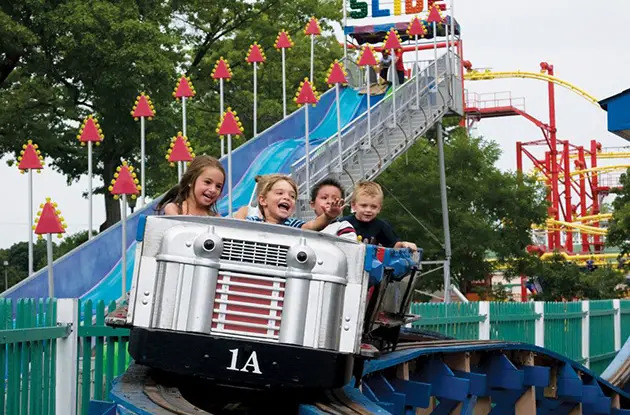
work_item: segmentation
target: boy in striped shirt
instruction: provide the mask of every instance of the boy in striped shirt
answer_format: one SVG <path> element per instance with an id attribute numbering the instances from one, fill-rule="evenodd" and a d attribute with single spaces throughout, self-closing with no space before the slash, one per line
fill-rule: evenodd
<path id="1" fill-rule="evenodd" d="M 344 199 L 344 192 L 340 183 L 336 180 L 331 178 L 327 178 L 318 183 L 311 191 L 310 200 L 310 206 L 318 217 L 330 210 L 330 205 Z M 324 228 L 321 232 L 337 236 L 348 240 L 357 241 L 357 235 L 354 228 L 349 222 L 342 220 L 336 220 Z"/>

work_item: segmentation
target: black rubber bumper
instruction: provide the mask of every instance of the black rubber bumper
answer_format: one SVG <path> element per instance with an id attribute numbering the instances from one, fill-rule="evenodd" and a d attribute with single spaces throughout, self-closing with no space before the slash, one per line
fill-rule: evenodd
<path id="1" fill-rule="evenodd" d="M 129 352 L 137 363 L 175 374 L 196 376 L 227 384 L 266 388 L 291 387 L 314 388 L 333 388 L 340 387 L 348 383 L 351 377 L 353 364 L 353 355 L 326 350 L 321 350 L 289 345 L 251 340 L 237 339 L 192 333 L 140 328 L 132 328 L 129 343 Z"/>

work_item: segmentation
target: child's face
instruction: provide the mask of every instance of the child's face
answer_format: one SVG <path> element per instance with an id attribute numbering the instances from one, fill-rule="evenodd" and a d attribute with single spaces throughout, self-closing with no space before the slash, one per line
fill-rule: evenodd
<path id="1" fill-rule="evenodd" d="M 335 186 L 329 185 L 325 185 L 320 188 L 316 196 L 315 200 L 310 203 L 311 207 L 314 211 L 317 216 L 321 216 L 324 212 L 325 207 L 329 207 L 333 201 L 341 200 L 341 193 L 340 189 Z"/>
<path id="2" fill-rule="evenodd" d="M 280 180 L 274 184 L 268 192 L 263 196 L 259 196 L 259 203 L 264 212 L 266 221 L 273 223 L 279 223 L 290 217 L 292 215 L 295 208 L 296 194 L 290 183 L 285 180 Z"/>
<path id="3" fill-rule="evenodd" d="M 365 222 L 369 222 L 376 218 L 379 213 L 380 213 L 382 205 L 382 197 L 376 196 L 372 196 L 364 194 L 360 194 L 356 196 L 356 199 L 351 204 L 352 209 L 355 211 L 355 217 L 360 221 Z"/>
<path id="4" fill-rule="evenodd" d="M 212 167 L 206 167 L 195 181 L 193 189 L 193 193 L 196 204 L 201 207 L 209 207 L 215 203 L 221 194 L 224 182 L 224 177 L 221 171 Z"/>

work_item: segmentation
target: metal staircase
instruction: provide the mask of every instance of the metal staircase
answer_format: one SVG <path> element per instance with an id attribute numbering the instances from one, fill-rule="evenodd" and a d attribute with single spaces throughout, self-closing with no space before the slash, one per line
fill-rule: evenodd
<path id="1" fill-rule="evenodd" d="M 394 124 L 392 95 L 390 94 L 370 108 L 371 130 L 368 135 L 368 119 L 366 111 L 341 130 L 341 150 L 339 146 L 337 133 L 309 152 L 311 186 L 328 177 L 334 177 L 340 180 L 346 192 L 346 197 L 349 201 L 354 184 L 362 180 L 370 180 L 378 176 L 398 157 L 406 152 L 413 144 L 448 113 L 463 115 L 463 95 L 461 77 L 458 70 L 454 73 L 447 72 L 447 59 L 451 59 L 449 67 L 460 68 L 458 56 L 445 54 L 437 60 L 396 89 L 396 124 Z M 305 156 L 291 165 L 291 175 L 299 185 L 299 191 L 296 215 L 304 220 L 314 217 L 309 205 L 306 181 Z M 437 64 L 438 82 L 434 82 Z M 357 73 L 356 68 L 351 68 L 349 73 Z M 356 87 L 357 76 L 352 77 Z"/>

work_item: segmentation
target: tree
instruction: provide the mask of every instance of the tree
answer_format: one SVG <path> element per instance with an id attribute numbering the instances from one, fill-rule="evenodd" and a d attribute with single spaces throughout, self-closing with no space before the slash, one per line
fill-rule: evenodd
<path id="1" fill-rule="evenodd" d="M 612 201 L 613 215 L 608 230 L 606 241 L 606 245 L 621 248 L 620 256 L 630 253 L 630 168 L 626 173 L 621 175 L 620 180 L 621 188 L 614 191 L 616 198 Z"/>
<path id="2" fill-rule="evenodd" d="M 0 105 L 5 109 L 0 116 L 0 153 L 19 152 L 20 143 L 16 143 L 15 137 L 32 137 L 40 146 L 55 168 L 67 176 L 69 182 L 76 179 L 87 170 L 87 151 L 79 146 L 76 137 L 79 124 L 87 114 L 97 115 L 106 138 L 102 145 L 94 149 L 94 172 L 108 184 L 113 177 L 114 170 L 123 158 L 132 160 L 137 151 L 137 127 L 129 114 L 131 103 L 140 90 L 146 90 L 158 103 L 169 99 L 176 67 L 179 29 L 172 27 L 170 2 L 140 0 L 127 2 L 66 0 L 56 2 L 27 0 L 22 2 L 3 2 L 1 20 L 10 21 L 9 27 L 24 35 L 13 45 L 11 55 L 4 54 L 0 67 L 4 68 L 0 80 Z M 106 194 L 107 225 L 119 219 L 119 210 L 110 195 Z M 2 37 L 10 42 L 14 39 Z"/>
<path id="3" fill-rule="evenodd" d="M 528 276 L 531 280 L 536 281 L 540 284 L 542 291 L 533 296 L 536 300 L 547 301 L 565 301 L 575 299 L 589 299 L 593 300 L 618 298 L 623 297 L 627 289 L 625 285 L 625 277 L 623 273 L 609 266 L 598 267 L 593 270 L 588 269 L 573 262 L 567 261 L 562 255 L 555 255 L 547 260 L 542 260 L 536 255 L 527 255 L 519 260 L 519 272 Z"/>
<path id="4" fill-rule="evenodd" d="M 545 190 L 529 178 L 503 172 L 494 166 L 500 154 L 497 144 L 480 138 L 469 137 L 463 128 L 452 126 L 457 120 L 448 120 L 451 125 L 445 145 L 445 162 L 447 177 L 449 213 L 452 247 L 451 277 L 466 291 L 469 281 L 482 280 L 493 271 L 496 264 L 486 260 L 489 251 L 495 253 L 500 264 L 509 258 L 524 256 L 526 245 L 531 243 L 529 232 L 532 224 L 542 222 L 546 214 Z M 410 149 L 406 157 L 398 158 L 378 180 L 385 189 L 385 201 L 382 216 L 391 221 L 396 231 L 403 240 L 415 241 L 424 249 L 425 259 L 444 259 L 444 254 L 437 149 L 434 143 L 434 133 L 430 133 L 427 140 L 421 140 Z M 423 282 L 428 289 L 438 289 L 443 284 L 439 273 L 428 274 Z M 412 213 L 407 213 L 403 205 Z"/>
<path id="5" fill-rule="evenodd" d="M 269 63 L 259 74 L 259 124 L 261 129 L 278 121 L 281 113 L 278 60 L 271 49 L 277 32 L 282 28 L 292 31 L 300 53 L 289 52 L 289 97 L 308 69 L 305 37 L 297 35 L 312 14 L 327 19 L 340 19 L 340 1 L 299 0 L 295 2 L 233 0 L 229 1 L 179 0 L 168 2 L 153 0 L 116 1 L 108 0 L 77 0 L 45 1 L 26 0 L 18 2 L 3 2 L 0 8 L 0 82 L 0 155 L 19 152 L 21 143 L 16 143 L 15 137 L 33 138 L 55 168 L 72 181 L 87 171 L 87 151 L 77 145 L 76 134 L 81 122 L 88 113 L 97 115 L 106 140 L 94 150 L 94 173 L 107 184 L 111 181 L 115 168 L 123 158 L 138 166 L 139 150 L 138 127 L 129 114 L 135 96 L 142 90 L 150 95 L 158 112 L 156 119 L 148 125 L 146 163 L 149 195 L 156 195 L 175 183 L 175 175 L 163 161 L 171 138 L 181 129 L 180 107 L 173 101 L 171 93 L 180 73 L 188 73 L 200 94 L 189 105 L 188 134 L 197 153 L 218 154 L 219 142 L 214 133 L 218 119 L 217 89 L 209 77 L 215 59 L 222 55 L 230 59 L 236 77 L 226 90 L 226 99 L 240 114 L 246 128 L 251 127 L 251 71 L 243 62 L 249 44 L 257 39 L 267 50 Z M 317 72 L 320 80 L 333 55 L 338 58 L 340 49 L 330 31 L 317 42 Z M 101 228 L 107 227 L 119 219 L 118 204 L 105 191 L 106 221 Z"/>

